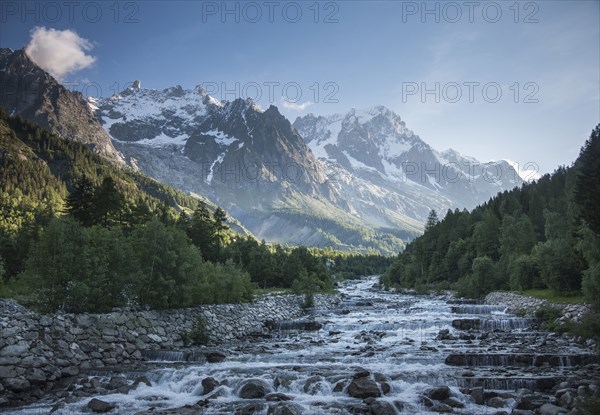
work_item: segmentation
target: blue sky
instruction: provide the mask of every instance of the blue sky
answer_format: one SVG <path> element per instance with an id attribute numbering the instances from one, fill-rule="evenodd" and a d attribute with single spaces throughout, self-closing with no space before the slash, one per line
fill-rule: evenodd
<path id="1" fill-rule="evenodd" d="M 74 31 L 93 46 L 85 52 L 96 59 L 87 68 L 65 74 L 62 82 L 80 82 L 71 88 L 82 90 L 86 84 L 100 86 L 100 94 L 90 85 L 86 91 L 92 95 L 108 96 L 137 78 L 145 88 L 163 88 L 179 84 L 188 89 L 202 83 L 219 99 L 261 94 L 260 106 L 276 105 L 291 120 L 306 113 L 327 114 L 383 104 L 397 112 L 420 137 L 440 151 L 450 147 L 483 160 L 506 158 L 521 163 L 535 162 L 546 173 L 561 164 L 570 164 L 594 126 L 600 121 L 600 1 L 591 1 L 483 2 L 417 2 L 385 1 L 301 2 L 285 1 L 265 2 L 81 2 L 71 10 L 63 2 L 2 2 L 0 6 L 0 47 L 20 48 L 28 44 L 34 27 Z"/>

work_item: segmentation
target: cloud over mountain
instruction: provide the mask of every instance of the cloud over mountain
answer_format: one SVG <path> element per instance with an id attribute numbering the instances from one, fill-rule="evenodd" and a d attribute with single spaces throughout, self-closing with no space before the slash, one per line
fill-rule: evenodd
<path id="1" fill-rule="evenodd" d="M 75 32 L 71 30 L 59 30 L 43 27 L 36 27 L 31 32 L 31 39 L 25 50 L 30 59 L 42 68 L 60 80 L 69 74 L 88 67 L 96 61 L 96 57 L 86 53 L 92 50 L 93 46 L 89 40 L 81 37 Z"/>

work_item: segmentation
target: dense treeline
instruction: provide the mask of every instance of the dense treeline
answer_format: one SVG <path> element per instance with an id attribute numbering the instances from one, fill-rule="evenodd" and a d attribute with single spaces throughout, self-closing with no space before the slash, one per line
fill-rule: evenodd
<path id="1" fill-rule="evenodd" d="M 443 220 L 439 221 L 435 210 L 430 213 L 424 235 L 412 241 L 383 276 L 382 281 L 385 285 L 420 288 L 456 288 L 461 296 L 480 297 L 493 290 L 500 289 L 524 290 L 536 288 L 550 289 L 563 294 L 583 292 L 589 301 L 600 307 L 600 124 L 594 130 L 582 149 L 578 160 L 570 167 L 560 167 L 551 175 L 546 175 L 535 182 L 501 193 L 472 211 L 449 210 Z"/>
<path id="2" fill-rule="evenodd" d="M 127 235 L 118 227 L 107 228 L 100 226 L 85 227 L 72 218 L 52 220 L 32 248 L 25 271 L 21 276 L 19 284 L 35 295 L 39 307 L 47 311 L 63 310 L 72 312 L 89 311 L 106 311 L 116 307 L 133 305 L 160 308 L 184 307 L 198 304 L 247 301 L 251 300 L 252 291 L 248 275 L 231 263 L 215 264 L 204 260 L 198 250 L 181 229 L 154 219 Z"/>
<path id="3" fill-rule="evenodd" d="M 115 307 L 134 306 L 157 308 L 185 307 L 198 304 L 251 301 L 254 287 L 290 288 L 299 293 L 311 294 L 317 291 L 332 289 L 335 279 L 382 272 L 390 264 L 391 258 L 376 255 L 361 256 L 345 254 L 328 249 L 311 249 L 300 247 L 270 246 L 249 236 L 238 235 L 230 229 L 226 212 L 218 207 L 211 210 L 209 206 L 132 171 L 114 166 L 83 145 L 65 141 L 18 117 L 13 118 L 0 111 L 0 295 L 16 295 L 46 311 L 106 311 Z"/>

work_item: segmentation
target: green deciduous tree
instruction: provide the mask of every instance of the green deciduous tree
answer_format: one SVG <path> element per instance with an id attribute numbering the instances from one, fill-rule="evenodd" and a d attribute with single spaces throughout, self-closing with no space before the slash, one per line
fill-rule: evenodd
<path id="1" fill-rule="evenodd" d="M 189 293 L 185 288 L 197 275 L 198 270 L 202 268 L 202 259 L 200 253 L 196 247 L 190 244 L 184 232 L 173 226 L 167 226 L 158 219 L 154 219 L 141 228 L 135 230 L 131 236 L 131 241 L 135 257 L 139 264 L 138 277 L 135 292 L 139 303 L 154 308 L 167 308 L 180 306 L 189 303 Z"/>
<path id="2" fill-rule="evenodd" d="M 25 279 L 29 285 L 40 292 L 43 299 L 42 306 L 48 311 L 54 311 L 60 309 L 66 309 L 72 302 L 73 281 L 81 272 L 85 265 L 85 247 L 87 243 L 87 238 L 80 224 L 73 219 L 52 220 L 38 242 L 33 245 L 25 273 Z"/>
<path id="3" fill-rule="evenodd" d="M 478 257 L 474 259 L 471 273 L 459 281 L 458 288 L 459 293 L 464 296 L 474 298 L 480 298 L 494 289 L 497 285 L 497 272 L 495 263 L 488 257 Z"/>
<path id="4" fill-rule="evenodd" d="M 536 259 L 528 255 L 520 255 L 509 263 L 508 270 L 510 281 L 510 288 L 517 291 L 535 288 L 544 288 L 544 285 L 540 282 L 539 269 Z"/>
<path id="5" fill-rule="evenodd" d="M 581 277 L 582 265 L 579 259 L 579 255 L 575 252 L 574 248 L 567 239 L 553 239 L 539 244 L 534 247 L 532 254 L 538 265 L 540 272 L 540 277 L 547 287 L 558 293 L 578 290 L 581 286 Z"/>

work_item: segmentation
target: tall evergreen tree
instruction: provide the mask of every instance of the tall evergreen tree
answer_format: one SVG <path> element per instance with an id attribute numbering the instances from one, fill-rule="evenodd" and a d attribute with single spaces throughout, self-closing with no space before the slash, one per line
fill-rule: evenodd
<path id="1" fill-rule="evenodd" d="M 216 241 L 216 255 L 218 259 L 221 255 L 221 251 L 224 244 L 226 243 L 227 231 L 230 228 L 227 224 L 227 216 L 225 211 L 221 207 L 217 207 L 212 217 L 213 221 L 215 239 Z"/>
<path id="2" fill-rule="evenodd" d="M 69 215 L 78 221 L 84 226 L 90 226 L 94 223 L 95 217 L 95 191 L 94 186 L 90 179 L 85 175 L 81 175 L 75 182 L 72 190 L 69 194 L 66 201 L 66 210 Z"/>
<path id="3" fill-rule="evenodd" d="M 120 222 L 124 206 L 124 198 L 117 188 L 112 177 L 105 177 L 100 187 L 95 190 L 95 210 L 94 214 L 96 223 L 101 224 L 105 227 Z"/>
<path id="4" fill-rule="evenodd" d="M 432 209 L 429 214 L 426 222 L 425 229 L 426 232 L 434 227 L 439 223 L 439 220 L 438 215 L 435 209 Z"/>
<path id="5" fill-rule="evenodd" d="M 191 220 L 191 225 L 189 229 L 188 235 L 192 241 L 200 250 L 204 259 L 213 260 L 215 256 L 215 251 L 214 222 L 206 203 L 200 202 L 198 206 L 193 213 Z"/>

